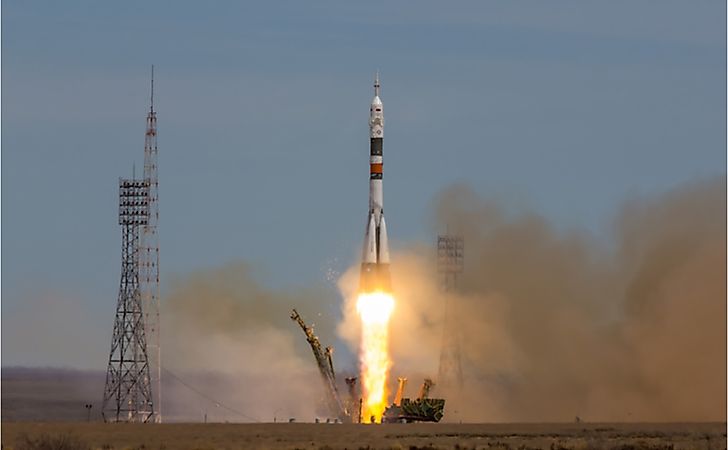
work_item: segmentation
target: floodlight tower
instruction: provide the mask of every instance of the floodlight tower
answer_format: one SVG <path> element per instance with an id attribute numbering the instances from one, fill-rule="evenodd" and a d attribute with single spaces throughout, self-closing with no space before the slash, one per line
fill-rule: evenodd
<path id="1" fill-rule="evenodd" d="M 120 179 L 119 196 L 119 223 L 122 227 L 122 273 L 102 408 L 104 421 L 161 422 L 161 370 L 159 324 L 159 247 L 157 229 L 159 216 L 158 207 L 157 143 L 156 114 L 153 103 L 154 89 L 154 69 L 152 65 L 150 107 L 146 122 L 144 153 L 144 173 L 142 179 Z"/>
<path id="2" fill-rule="evenodd" d="M 150 369 L 156 409 L 154 421 L 160 423 L 162 419 L 161 400 L 161 354 L 159 325 L 160 319 L 159 313 L 160 307 L 159 261 L 160 257 L 159 244 L 157 231 L 159 216 L 158 177 L 157 120 L 153 102 L 154 96 L 154 66 L 152 66 L 151 81 L 150 109 L 147 115 L 146 122 L 144 153 L 144 169 L 143 178 L 148 185 L 148 199 L 149 211 L 147 223 L 142 228 L 140 264 L 142 302 L 144 309 L 144 319 L 148 341 Z"/>
<path id="3" fill-rule="evenodd" d="M 144 320 L 144 311 L 140 286 L 140 241 L 141 227 L 148 225 L 149 211 L 149 184 L 147 180 L 119 179 L 119 223 L 122 227 L 122 262 L 121 279 L 102 407 L 102 415 L 105 422 L 148 422 L 153 418 L 154 412 Z"/>
<path id="4" fill-rule="evenodd" d="M 438 380 L 439 387 L 443 389 L 462 389 L 463 381 L 460 347 L 459 327 L 457 323 L 457 305 L 453 294 L 457 291 L 459 275 L 463 272 L 464 262 L 464 240 L 462 236 L 450 235 L 439 235 L 437 246 L 437 260 L 441 283 L 440 287 L 443 295 L 445 306 L 445 317 L 443 331 L 443 338 L 439 365 Z"/>

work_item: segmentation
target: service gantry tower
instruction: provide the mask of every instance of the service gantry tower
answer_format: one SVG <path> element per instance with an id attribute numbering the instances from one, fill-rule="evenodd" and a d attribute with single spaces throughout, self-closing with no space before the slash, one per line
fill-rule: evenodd
<path id="1" fill-rule="evenodd" d="M 458 289 L 458 279 L 464 268 L 464 240 L 462 236 L 446 234 L 438 236 L 437 249 L 437 264 L 440 277 L 440 287 L 444 301 L 445 307 L 443 335 L 438 374 L 438 384 L 440 389 L 449 390 L 461 390 L 463 386 L 463 378 L 460 347 L 460 330 L 457 320 L 458 315 L 457 308 L 456 293 Z"/>

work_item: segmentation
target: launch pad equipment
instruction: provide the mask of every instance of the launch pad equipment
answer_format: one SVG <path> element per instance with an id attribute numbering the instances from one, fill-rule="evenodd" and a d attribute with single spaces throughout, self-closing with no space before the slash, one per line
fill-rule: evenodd
<path id="1" fill-rule="evenodd" d="M 294 308 L 290 317 L 293 321 L 297 322 L 305 334 L 308 342 L 313 352 L 324 384 L 327 406 L 332 417 L 336 418 L 345 423 L 351 422 L 351 415 L 342 401 L 336 385 L 335 375 L 332 358 L 333 349 L 330 345 L 323 350 L 318 338 L 314 333 L 312 328 L 305 323 L 297 311 Z M 356 379 L 346 379 L 351 393 L 353 391 Z"/>
<path id="2" fill-rule="evenodd" d="M 401 403 L 404 391 L 405 386 L 407 382 L 407 378 L 403 377 L 399 377 L 398 380 L 398 387 L 393 403 L 394 405 L 399 406 Z"/>
<path id="3" fill-rule="evenodd" d="M 406 378 L 399 378 L 399 386 L 394 403 L 385 409 L 382 419 L 383 423 L 439 422 L 442 418 L 444 414 L 445 399 L 428 398 L 429 392 L 434 385 L 431 379 L 425 379 L 420 389 L 419 397 L 414 400 L 407 398 L 401 398 L 406 382 Z M 399 403 L 397 401 L 401 399 Z"/>
<path id="4" fill-rule="evenodd" d="M 431 389 L 434 385 L 433 381 L 431 379 L 427 378 L 423 381 L 423 383 L 421 387 L 418 397 L 420 399 L 422 399 L 427 398 Z"/>
<path id="5" fill-rule="evenodd" d="M 455 391 L 462 391 L 464 384 L 461 359 L 460 340 L 460 327 L 458 321 L 457 296 L 459 281 L 464 269 L 464 240 L 462 236 L 447 234 L 438 236 L 437 245 L 437 264 L 440 277 L 440 288 L 444 302 L 444 323 L 438 374 L 438 391 L 450 392 Z"/>
<path id="6" fill-rule="evenodd" d="M 361 422 L 361 398 L 357 395 L 356 388 L 357 377 L 346 377 L 345 382 L 347 386 L 349 399 L 346 404 L 346 409 L 352 422 L 356 419 L 352 416 L 354 411 L 358 411 L 358 414 L 356 418 L 357 422 Z"/>

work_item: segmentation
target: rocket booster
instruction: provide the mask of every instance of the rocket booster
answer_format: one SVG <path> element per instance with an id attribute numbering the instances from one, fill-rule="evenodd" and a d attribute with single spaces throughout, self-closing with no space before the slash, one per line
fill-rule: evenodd
<path id="1" fill-rule="evenodd" d="M 360 291 L 365 292 L 383 291 L 387 292 L 391 290 L 391 283 L 389 269 L 390 262 L 387 233 L 383 209 L 383 191 L 382 187 L 383 169 L 383 139 L 384 121 L 383 106 L 380 96 L 380 89 L 379 76 L 377 72 L 374 85 L 374 97 L 371 103 L 369 120 L 370 138 L 370 168 L 369 191 L 369 207 L 364 241 L 360 282 Z"/>

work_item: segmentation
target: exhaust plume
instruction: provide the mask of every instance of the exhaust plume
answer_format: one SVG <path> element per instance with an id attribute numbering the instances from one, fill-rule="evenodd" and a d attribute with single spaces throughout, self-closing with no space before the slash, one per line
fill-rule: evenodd
<path id="1" fill-rule="evenodd" d="M 606 244 L 578 231 L 560 232 L 535 213 L 514 214 L 461 186 L 445 190 L 434 202 L 438 229 L 449 228 L 465 237 L 465 269 L 455 301 L 465 383 L 464 391 L 444 391 L 436 380 L 431 396 L 447 398 L 445 421 L 573 421 L 576 415 L 587 421 L 726 421 L 726 177 L 682 186 L 659 197 L 629 199 L 614 219 L 614 239 Z M 360 345 L 361 321 L 357 313 L 360 267 L 354 265 L 338 280 L 343 300 L 341 321 L 329 312 L 339 301 L 317 288 L 290 293 L 262 288 L 254 279 L 248 265 L 239 264 L 193 274 L 173 281 L 163 304 L 163 361 L 166 367 L 200 381 L 195 387 L 260 420 L 289 417 L 305 420 L 326 416 L 322 388 L 310 350 L 287 316 L 292 306 L 318 319 L 316 331 L 324 342 L 333 342 L 334 330 L 356 355 Z M 412 383 L 403 397 L 416 398 L 416 386 L 437 374 L 444 313 L 432 243 L 414 243 L 391 255 L 392 291 L 398 303 L 391 313 L 389 332 L 392 365 L 386 391 L 397 392 L 397 376 L 406 376 Z M 165 411 L 185 421 L 202 417 L 199 395 L 174 383 L 165 389 Z M 210 420 L 248 421 L 207 403 Z M 338 360 L 339 373 L 357 369 Z"/>
<path id="2" fill-rule="evenodd" d="M 164 385 L 172 387 L 164 392 L 165 401 L 163 413 L 168 420 L 200 420 L 207 411 L 210 421 L 274 421 L 292 417 L 305 421 L 328 416 L 319 374 L 305 340 L 289 318 L 290 307 L 298 306 L 309 315 L 323 312 L 323 294 L 314 289 L 297 291 L 295 294 L 263 288 L 252 278 L 250 265 L 231 264 L 221 268 L 199 272 L 172 281 L 170 292 L 163 304 L 163 364 L 201 393 L 245 414 L 241 415 L 208 401 L 170 375 L 163 373 Z M 324 318 L 329 324 L 320 327 L 325 340 L 331 339 L 334 320 Z"/>

